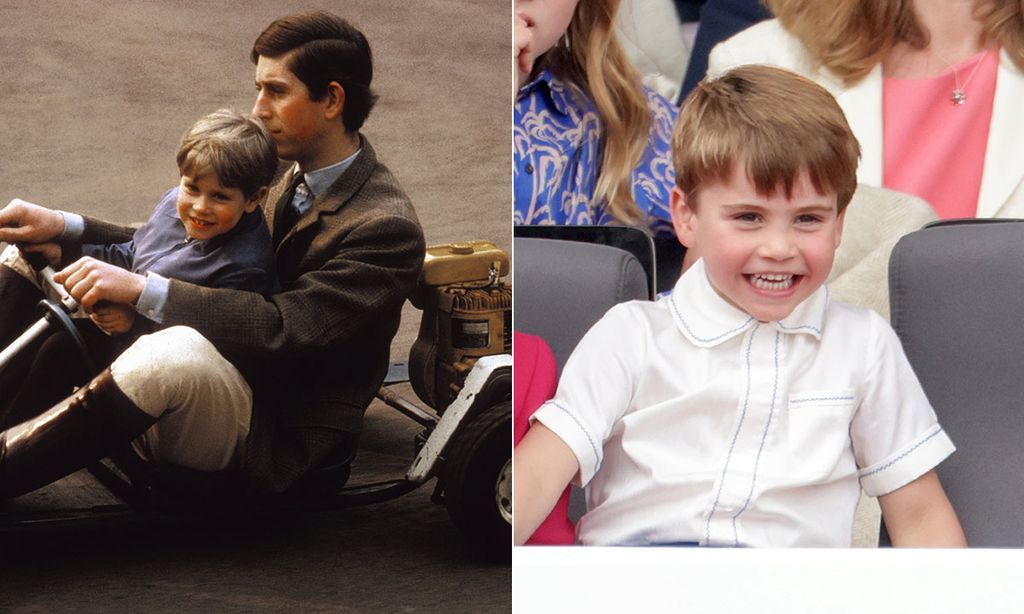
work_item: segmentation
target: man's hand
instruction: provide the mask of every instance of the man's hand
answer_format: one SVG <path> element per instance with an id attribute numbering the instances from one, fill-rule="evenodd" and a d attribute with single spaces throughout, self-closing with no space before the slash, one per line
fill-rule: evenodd
<path id="1" fill-rule="evenodd" d="M 115 303 L 103 302 L 98 304 L 90 315 L 90 319 L 101 329 L 109 335 L 117 335 L 126 333 L 130 331 L 135 320 L 136 314 L 135 310 L 129 305 Z"/>
<path id="2" fill-rule="evenodd" d="M 535 58 L 533 48 L 533 33 L 524 17 L 516 15 L 514 29 L 514 61 L 516 72 L 516 90 L 524 85 L 532 70 Z"/>
<path id="3" fill-rule="evenodd" d="M 146 280 L 145 276 L 137 274 L 113 265 L 88 257 L 83 257 L 54 275 L 54 280 L 62 284 L 71 296 L 77 300 L 87 313 L 92 313 L 97 302 L 102 301 L 132 305 L 137 302 L 145 286 Z"/>
<path id="4" fill-rule="evenodd" d="M 62 255 L 62 249 L 59 243 L 55 242 L 45 242 L 47 243 L 29 244 L 24 244 L 20 247 L 23 253 L 37 253 L 43 256 L 51 267 L 55 267 L 60 264 Z"/>
<path id="5" fill-rule="evenodd" d="M 64 218 L 60 213 L 20 199 L 14 199 L 0 210 L 0 241 L 11 243 L 40 243 L 50 241 L 60 236 L 64 229 Z"/>

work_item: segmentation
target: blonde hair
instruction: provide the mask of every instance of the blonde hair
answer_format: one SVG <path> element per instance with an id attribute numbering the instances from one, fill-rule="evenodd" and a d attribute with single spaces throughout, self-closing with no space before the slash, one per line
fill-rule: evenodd
<path id="1" fill-rule="evenodd" d="M 847 206 L 856 188 L 856 172 L 860 149 L 839 105 L 826 90 L 809 79 L 776 67 L 749 65 L 730 70 L 717 79 L 702 81 L 685 100 L 672 136 L 672 149 L 677 185 L 684 193 L 691 207 L 696 207 L 701 186 L 718 181 L 727 181 L 735 163 L 745 163 L 747 174 L 758 193 L 770 196 L 781 185 L 789 198 L 796 179 L 805 171 L 818 194 L 836 193 L 839 212 Z"/>
<path id="2" fill-rule="evenodd" d="M 603 132 L 601 162 L 593 197 L 596 202 L 606 202 L 611 215 L 623 223 L 637 223 L 642 216 L 632 195 L 632 171 L 639 164 L 648 142 L 652 120 L 639 75 L 632 66 L 621 47 L 614 30 L 614 21 L 620 0 L 579 0 L 565 36 L 541 58 L 537 68 L 546 68 L 590 97 L 597 111 Z"/>
<path id="3" fill-rule="evenodd" d="M 929 45 L 929 33 L 919 24 L 911 0 L 838 0 L 826 2 L 819 0 L 762 0 L 784 27 L 804 45 L 815 59 L 850 85 L 865 77 L 900 42 L 915 48 L 924 49 Z M 995 44 L 1005 49 L 1019 69 L 1024 70 L 1024 0 L 993 0 L 988 8 L 976 1 L 975 16 L 982 25 L 982 45 Z"/>
<path id="4" fill-rule="evenodd" d="M 222 109 L 205 116 L 196 122 L 183 136 L 176 154 L 177 165 L 181 174 L 201 175 L 213 170 L 222 186 L 239 188 L 248 199 L 261 188 L 271 183 L 277 170 L 278 161 L 276 147 L 269 133 L 261 122 L 255 118 L 243 116 L 231 110 Z"/>

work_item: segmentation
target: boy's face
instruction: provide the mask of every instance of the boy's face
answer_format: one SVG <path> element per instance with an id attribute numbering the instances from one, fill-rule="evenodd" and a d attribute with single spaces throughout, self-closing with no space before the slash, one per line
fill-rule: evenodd
<path id="1" fill-rule="evenodd" d="M 266 191 L 265 186 L 247 200 L 241 189 L 222 186 L 216 173 L 208 172 L 198 176 L 183 174 L 181 178 L 177 206 L 178 215 L 189 237 L 196 240 L 209 240 L 234 228 L 244 213 L 253 212 Z"/>
<path id="2" fill-rule="evenodd" d="M 678 238 L 685 246 L 695 248 L 704 260 L 710 282 L 717 292 L 728 302 L 761 321 L 783 320 L 802 301 L 823 284 L 831 270 L 835 251 L 840 243 L 844 214 L 837 214 L 837 198 L 834 193 L 823 195 L 817 193 L 804 171 L 794 184 L 791 198 L 787 198 L 781 185 L 770 198 L 758 194 L 748 177 L 743 164 L 734 164 L 729 179 L 701 188 L 696 210 L 690 207 L 681 191 L 676 187 L 672 194 L 672 215 Z"/>
<path id="3" fill-rule="evenodd" d="M 331 95 L 320 101 L 313 101 L 305 84 L 287 68 L 287 54 L 278 58 L 259 56 L 256 69 L 257 98 L 252 113 L 265 124 L 277 146 L 279 158 L 297 161 L 304 170 L 314 170 L 319 167 L 318 154 L 328 129 L 332 123 L 340 125 L 337 114 L 330 112 Z"/>

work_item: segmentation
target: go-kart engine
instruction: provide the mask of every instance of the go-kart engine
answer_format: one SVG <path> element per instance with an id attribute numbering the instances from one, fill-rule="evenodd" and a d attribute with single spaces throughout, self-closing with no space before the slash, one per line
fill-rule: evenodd
<path id="1" fill-rule="evenodd" d="M 420 398 L 440 412 L 444 410 L 457 396 L 467 375 L 479 357 L 511 352 L 512 336 L 512 286 L 501 279 L 509 273 L 509 257 L 489 241 L 471 241 L 428 247 L 420 282 L 411 302 L 423 311 L 418 337 L 410 351 L 409 374 L 413 389 Z"/>

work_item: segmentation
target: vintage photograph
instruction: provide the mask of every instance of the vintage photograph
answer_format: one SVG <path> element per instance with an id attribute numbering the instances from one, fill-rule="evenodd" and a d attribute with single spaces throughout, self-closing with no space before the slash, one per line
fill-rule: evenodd
<path id="1" fill-rule="evenodd" d="M 7 611 L 507 611 L 511 606 L 511 228 L 509 200 L 509 10 L 483 1 L 417 3 L 357 1 L 325 6 L 294 2 L 15 2 L 0 5 L 0 108 L 4 116 L 4 146 L 0 150 L 0 372 L 0 609 Z"/>

